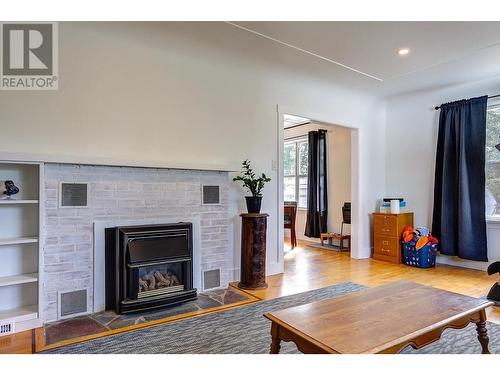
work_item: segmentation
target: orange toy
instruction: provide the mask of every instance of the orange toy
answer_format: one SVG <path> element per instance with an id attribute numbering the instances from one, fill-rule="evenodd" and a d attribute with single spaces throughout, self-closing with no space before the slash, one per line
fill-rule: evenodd
<path id="1" fill-rule="evenodd" d="M 421 236 L 418 240 L 415 248 L 418 250 L 424 247 L 429 241 L 428 237 L 426 236 Z"/>
<path id="2" fill-rule="evenodd" d="M 410 225 L 406 226 L 403 228 L 403 232 L 413 232 L 414 230 L 413 226 L 408 226 Z"/>
<path id="3" fill-rule="evenodd" d="M 403 234 L 403 238 L 404 242 L 410 242 L 414 237 L 414 236 L 413 232 L 406 232 Z"/>

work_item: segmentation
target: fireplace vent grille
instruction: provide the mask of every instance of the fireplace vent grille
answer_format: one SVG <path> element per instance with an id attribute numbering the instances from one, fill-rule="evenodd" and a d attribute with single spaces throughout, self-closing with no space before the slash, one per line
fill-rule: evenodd
<path id="1" fill-rule="evenodd" d="M 220 204 L 220 186 L 216 185 L 203 185 L 202 188 L 202 204 L 205 205 L 216 205 Z"/>
<path id="2" fill-rule="evenodd" d="M 13 333 L 14 331 L 14 323 L 12 322 L 7 322 L 9 323 L 4 323 L 0 324 L 0 336 L 8 335 Z"/>
<path id="3" fill-rule="evenodd" d="M 221 269 L 214 269 L 210 270 L 204 270 L 203 273 L 203 290 L 205 291 L 207 290 L 219 288 L 221 286 L 220 273 Z"/>
<path id="4" fill-rule="evenodd" d="M 87 299 L 88 293 L 88 289 L 82 289 L 80 290 L 76 290 L 58 293 L 58 319 L 67 318 L 85 314 L 89 313 L 88 312 Z"/>
<path id="5" fill-rule="evenodd" d="M 88 183 L 72 183 L 60 182 L 60 207 L 66 207 L 70 208 L 75 207 L 88 207 Z"/>

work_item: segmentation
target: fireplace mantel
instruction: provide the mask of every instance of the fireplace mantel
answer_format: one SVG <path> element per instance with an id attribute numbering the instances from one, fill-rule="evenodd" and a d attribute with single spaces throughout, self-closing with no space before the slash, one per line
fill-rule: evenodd
<path id="1" fill-rule="evenodd" d="M 175 169 L 182 170 L 205 171 L 236 172 L 239 171 L 239 165 L 202 163 L 183 162 L 164 160 L 136 160 L 106 157 L 66 155 L 60 154 L 55 155 L 51 154 L 31 153 L 21 153 L 0 151 L 0 160 L 15 162 L 21 160 L 24 162 L 37 162 L 65 164 L 90 165 L 100 166 L 123 167 L 156 168 L 161 169 Z"/>

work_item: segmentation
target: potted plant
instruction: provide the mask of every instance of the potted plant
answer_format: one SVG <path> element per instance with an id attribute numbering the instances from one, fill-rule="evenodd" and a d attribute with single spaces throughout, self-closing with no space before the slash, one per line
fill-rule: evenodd
<path id="1" fill-rule="evenodd" d="M 263 172 L 260 177 L 256 177 L 255 173 L 251 167 L 249 159 L 242 162 L 242 171 L 239 176 L 233 178 L 233 181 L 242 181 L 244 187 L 248 189 L 253 196 L 245 196 L 248 213 L 260 213 L 262 198 L 262 191 L 264 187 L 265 183 L 271 181 L 271 178 L 267 177 Z"/>

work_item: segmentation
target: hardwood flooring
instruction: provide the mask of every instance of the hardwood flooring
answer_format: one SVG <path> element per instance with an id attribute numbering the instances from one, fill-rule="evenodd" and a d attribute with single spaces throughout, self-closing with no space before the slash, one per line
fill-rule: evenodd
<path id="1" fill-rule="evenodd" d="M 0 337 L 0 354 L 29 354 L 33 353 L 34 349 L 34 338 L 32 330 L 31 330 L 11 335 Z"/>
<path id="2" fill-rule="evenodd" d="M 274 275 L 266 278 L 268 289 L 247 292 L 261 299 L 269 299 L 319 288 L 348 281 L 373 287 L 399 280 L 406 280 L 474 297 L 484 297 L 497 279 L 493 276 L 489 277 L 486 272 L 438 264 L 435 268 L 427 269 L 419 269 L 400 264 L 395 264 L 369 259 L 358 260 L 350 258 L 349 253 L 330 250 L 323 250 L 316 245 L 312 246 L 308 243 L 299 241 L 299 246 L 285 254 L 285 270 L 284 274 Z M 488 320 L 500 323 L 500 308 L 495 307 L 488 309 Z"/>
<path id="3" fill-rule="evenodd" d="M 496 281 L 496 277 L 489 277 L 486 272 L 443 265 L 439 265 L 432 269 L 420 269 L 368 259 L 356 260 L 350 258 L 348 253 L 321 249 L 308 243 L 299 241 L 299 246 L 292 250 L 287 252 L 285 256 L 285 273 L 278 275 L 274 275 L 266 278 L 269 287 L 263 290 L 253 291 L 244 291 L 259 299 L 267 300 L 348 281 L 369 286 L 377 286 L 399 280 L 407 280 L 475 297 L 482 297 L 486 295 L 492 284 Z M 33 353 L 35 332 L 29 331 L 0 338 L 0 353 Z M 494 307 L 487 310 L 488 320 L 500 324 L 500 308 Z M 42 332 L 38 330 L 37 335 L 39 340 Z"/>

